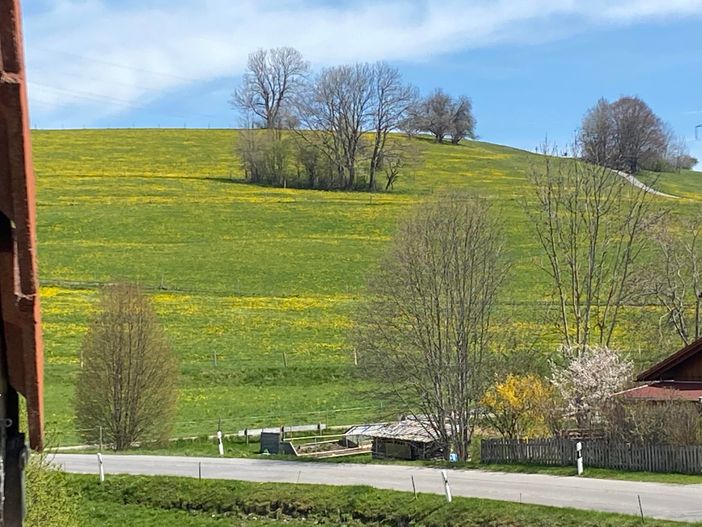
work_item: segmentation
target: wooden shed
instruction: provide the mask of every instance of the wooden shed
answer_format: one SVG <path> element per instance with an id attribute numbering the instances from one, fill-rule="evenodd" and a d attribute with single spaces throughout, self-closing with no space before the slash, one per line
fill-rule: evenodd
<path id="1" fill-rule="evenodd" d="M 374 458 L 388 458 L 409 460 L 428 459 L 443 457 L 444 450 L 435 437 L 427 423 L 412 419 L 405 419 L 398 422 L 358 426 L 347 431 L 345 435 L 349 437 L 367 437 L 373 442 L 371 451 Z"/>
<path id="2" fill-rule="evenodd" d="M 702 402 L 702 337 L 659 362 L 640 374 L 635 381 L 646 384 L 618 393 L 617 396 L 629 399 L 639 400 L 658 401 L 680 400 L 694 402 Z"/>

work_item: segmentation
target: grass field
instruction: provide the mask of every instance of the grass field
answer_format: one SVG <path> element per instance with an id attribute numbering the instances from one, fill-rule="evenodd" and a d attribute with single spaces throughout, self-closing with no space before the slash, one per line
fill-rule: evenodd
<path id="1" fill-rule="evenodd" d="M 580 526 L 621 527 L 641 525 L 643 519 L 633 516 L 457 497 L 448 505 L 442 495 L 418 494 L 415 500 L 413 493 L 379 490 L 368 487 L 343 487 L 310 485 L 268 484 L 228 481 L 200 481 L 182 478 L 112 476 L 102 485 L 97 484 L 94 476 L 69 475 L 69 483 L 81 497 L 83 524 L 94 526 L 159 526 L 210 527 L 222 526 L 315 525 L 342 526 L 421 525 L 427 527 L 570 527 Z M 681 523 L 646 518 L 645 525 L 672 527 Z"/>
<path id="2" fill-rule="evenodd" d="M 32 132 L 38 187 L 39 254 L 46 349 L 46 391 L 47 425 L 54 442 L 64 444 L 78 440 L 72 424 L 74 379 L 80 363 L 79 344 L 95 306 L 97 286 L 111 280 L 133 280 L 149 289 L 167 333 L 181 361 L 181 387 L 176 435 L 202 434 L 215 430 L 220 418 L 226 432 L 250 426 L 320 422 L 354 422 L 393 414 L 371 397 L 372 384 L 356 373 L 345 337 L 365 283 L 393 233 L 397 220 L 418 202 L 443 189 L 463 189 L 490 199 L 505 225 L 513 267 L 499 310 L 506 330 L 513 330 L 549 350 L 553 347 L 539 308 L 548 292 L 536 262 L 539 254 L 521 204 L 528 190 L 526 175 L 539 156 L 515 149 L 475 141 L 454 147 L 415 140 L 424 151 L 422 166 L 399 181 L 395 192 L 378 194 L 274 189 L 244 184 L 233 150 L 237 132 L 230 130 L 89 130 Z M 663 190 L 684 196 L 684 200 L 659 200 L 681 214 L 693 214 L 702 199 L 702 173 L 662 174 L 658 184 Z M 631 352 L 641 345 L 636 331 L 620 335 L 620 345 Z M 643 350 L 657 356 L 670 350 Z"/>

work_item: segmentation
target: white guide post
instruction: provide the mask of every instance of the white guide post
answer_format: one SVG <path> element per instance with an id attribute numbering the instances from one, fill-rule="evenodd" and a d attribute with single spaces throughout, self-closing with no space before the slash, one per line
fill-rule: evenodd
<path id="1" fill-rule="evenodd" d="M 99 479 L 100 483 L 104 482 L 105 478 L 103 462 L 102 454 L 101 453 L 97 453 L 97 457 L 99 474 Z"/>
<path id="2" fill-rule="evenodd" d="M 583 474 L 583 469 L 582 448 L 582 443 L 577 441 L 576 445 L 577 465 L 577 472 L 578 476 Z"/>
<path id="3" fill-rule="evenodd" d="M 442 470 L 441 472 L 444 484 L 444 488 L 447 501 L 447 502 L 451 503 L 452 501 L 452 497 L 449 483 L 446 470 Z"/>
<path id="4" fill-rule="evenodd" d="M 224 455 L 223 440 L 222 431 L 218 429 L 217 434 L 217 435 L 219 455 L 222 456 Z"/>

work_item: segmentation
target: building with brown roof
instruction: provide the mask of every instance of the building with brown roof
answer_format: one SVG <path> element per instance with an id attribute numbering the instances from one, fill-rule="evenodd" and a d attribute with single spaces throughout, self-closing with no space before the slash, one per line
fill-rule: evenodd
<path id="1" fill-rule="evenodd" d="M 658 401 L 681 400 L 685 401 L 702 402 L 702 337 L 646 370 L 636 378 L 636 382 L 642 382 L 646 384 L 621 392 L 617 395 L 628 399 Z"/>

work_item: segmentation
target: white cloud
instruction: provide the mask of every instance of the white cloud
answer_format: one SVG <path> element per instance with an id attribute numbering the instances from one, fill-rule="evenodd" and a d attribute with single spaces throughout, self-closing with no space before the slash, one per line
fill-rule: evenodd
<path id="1" fill-rule="evenodd" d="M 194 83 L 240 74 L 251 49 L 287 45 L 299 48 L 315 66 L 350 61 L 396 60 L 421 61 L 448 52 L 503 43 L 526 43 L 564 36 L 564 19 L 575 32 L 600 25 L 622 25 L 668 17 L 702 15 L 702 0 L 629 0 L 618 2 L 599 0 L 530 0 L 360 1 L 325 4 L 317 0 L 223 0 L 127 2 L 92 0 L 56 0 L 26 14 L 25 24 L 31 100 L 40 116 L 64 111 L 96 117 L 126 111 L 134 105 L 148 103 L 170 90 Z"/>

